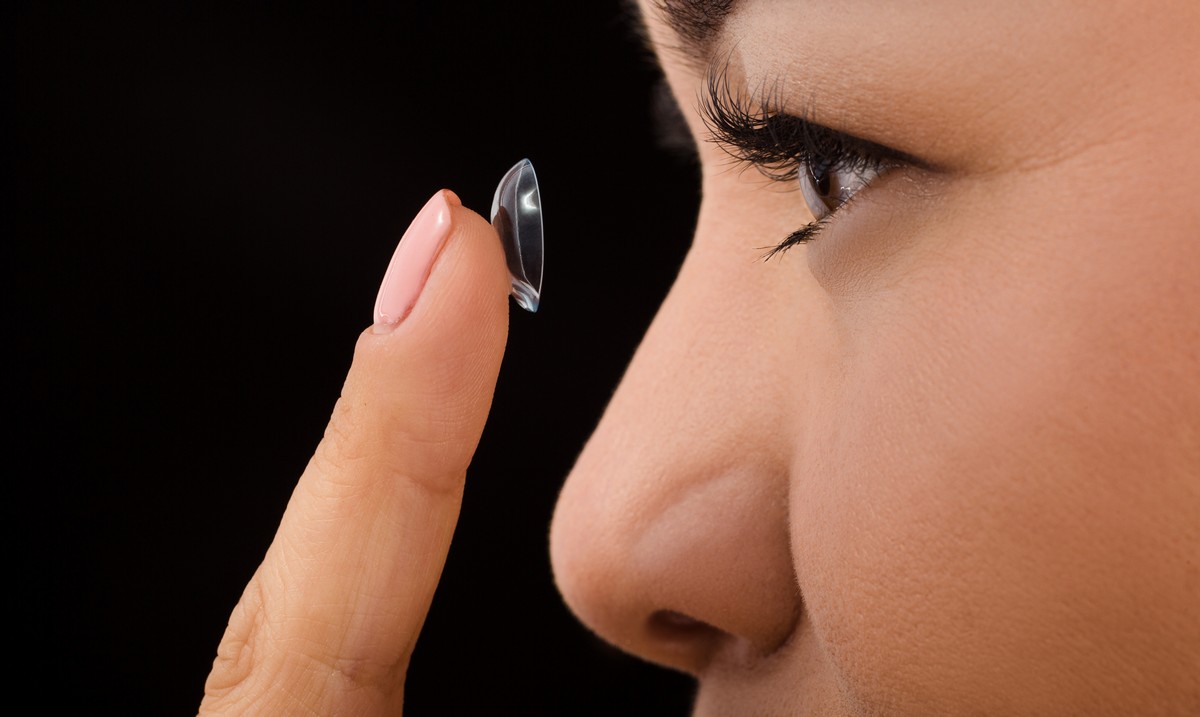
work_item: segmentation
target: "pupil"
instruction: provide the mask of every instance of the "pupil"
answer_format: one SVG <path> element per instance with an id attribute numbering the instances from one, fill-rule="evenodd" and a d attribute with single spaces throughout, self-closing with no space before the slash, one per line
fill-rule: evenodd
<path id="1" fill-rule="evenodd" d="M 829 196 L 831 189 L 831 178 L 827 167 L 822 167 L 821 169 L 813 172 L 814 185 L 818 194 L 822 196 Z"/>

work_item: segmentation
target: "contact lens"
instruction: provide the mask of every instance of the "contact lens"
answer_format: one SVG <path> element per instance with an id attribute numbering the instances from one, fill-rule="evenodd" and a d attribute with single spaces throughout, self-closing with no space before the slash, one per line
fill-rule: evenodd
<path id="1" fill-rule="evenodd" d="M 543 234 L 540 193 L 534 168 L 528 159 L 523 159 L 511 168 L 500 181 L 495 192 L 491 210 L 491 222 L 501 239 L 505 249 L 512 288 L 511 292 L 518 305 L 530 312 L 536 312 L 540 302 L 543 266 Z"/>

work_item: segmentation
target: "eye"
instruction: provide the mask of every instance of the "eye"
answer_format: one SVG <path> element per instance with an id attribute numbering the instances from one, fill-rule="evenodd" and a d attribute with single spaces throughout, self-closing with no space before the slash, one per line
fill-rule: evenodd
<path id="1" fill-rule="evenodd" d="M 852 196 L 875 180 L 880 174 L 880 167 L 871 165 L 839 167 L 836 163 L 825 161 L 802 161 L 796 174 L 804 200 L 814 219 L 819 221 L 830 215 L 849 200 Z"/>
<path id="2" fill-rule="evenodd" d="M 767 258 L 814 239 L 833 221 L 841 208 L 883 174 L 899 168 L 929 166 L 917 158 L 887 146 L 833 129 L 800 116 L 782 111 L 776 97 L 741 94 L 729 81 L 723 66 L 714 66 L 709 72 L 707 88 L 701 98 L 700 110 L 711 139 L 738 161 L 754 167 L 770 180 L 789 183 L 798 182 L 804 201 L 815 220 L 793 232 L 763 257 Z"/>

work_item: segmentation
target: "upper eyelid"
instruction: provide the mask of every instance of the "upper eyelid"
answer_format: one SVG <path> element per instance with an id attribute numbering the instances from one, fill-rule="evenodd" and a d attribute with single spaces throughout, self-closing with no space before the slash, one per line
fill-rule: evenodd
<path id="1" fill-rule="evenodd" d="M 790 165 L 816 157 L 826 158 L 831 155 L 842 160 L 845 169 L 855 164 L 903 166 L 929 170 L 937 169 L 931 163 L 902 151 L 818 123 L 806 117 L 781 110 L 784 105 L 779 96 L 779 84 L 762 86 L 759 92 L 750 94 L 735 90 L 728 76 L 728 63 L 710 66 L 706 82 L 699 96 L 698 107 L 711 141 L 717 144 L 738 161 L 753 164 L 770 177 L 777 179 L 795 178 L 793 171 L 778 172 L 776 165 Z M 781 130 L 786 131 L 787 137 L 778 136 Z"/>

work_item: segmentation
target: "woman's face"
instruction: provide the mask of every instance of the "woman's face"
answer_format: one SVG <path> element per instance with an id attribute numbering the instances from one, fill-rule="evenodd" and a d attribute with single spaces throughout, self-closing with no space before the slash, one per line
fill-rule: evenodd
<path id="1" fill-rule="evenodd" d="M 628 651 L 699 677 L 698 715 L 1134 713 L 1152 702 L 1184 711 L 1200 707 L 1200 208 L 1200 3 L 938 3 L 641 0 L 647 31 L 700 150 L 704 199 L 691 252 L 615 397 L 562 492 L 551 535 L 557 582 L 574 612 L 601 636 Z M 715 83 L 720 104 L 795 116 L 886 148 L 884 161 L 866 160 L 824 179 L 858 192 L 826 219 L 816 239 L 763 261 L 765 250 L 812 220 L 797 178 L 778 184 L 736 164 L 702 119 Z M 820 169 L 799 171 L 820 195 Z"/>

